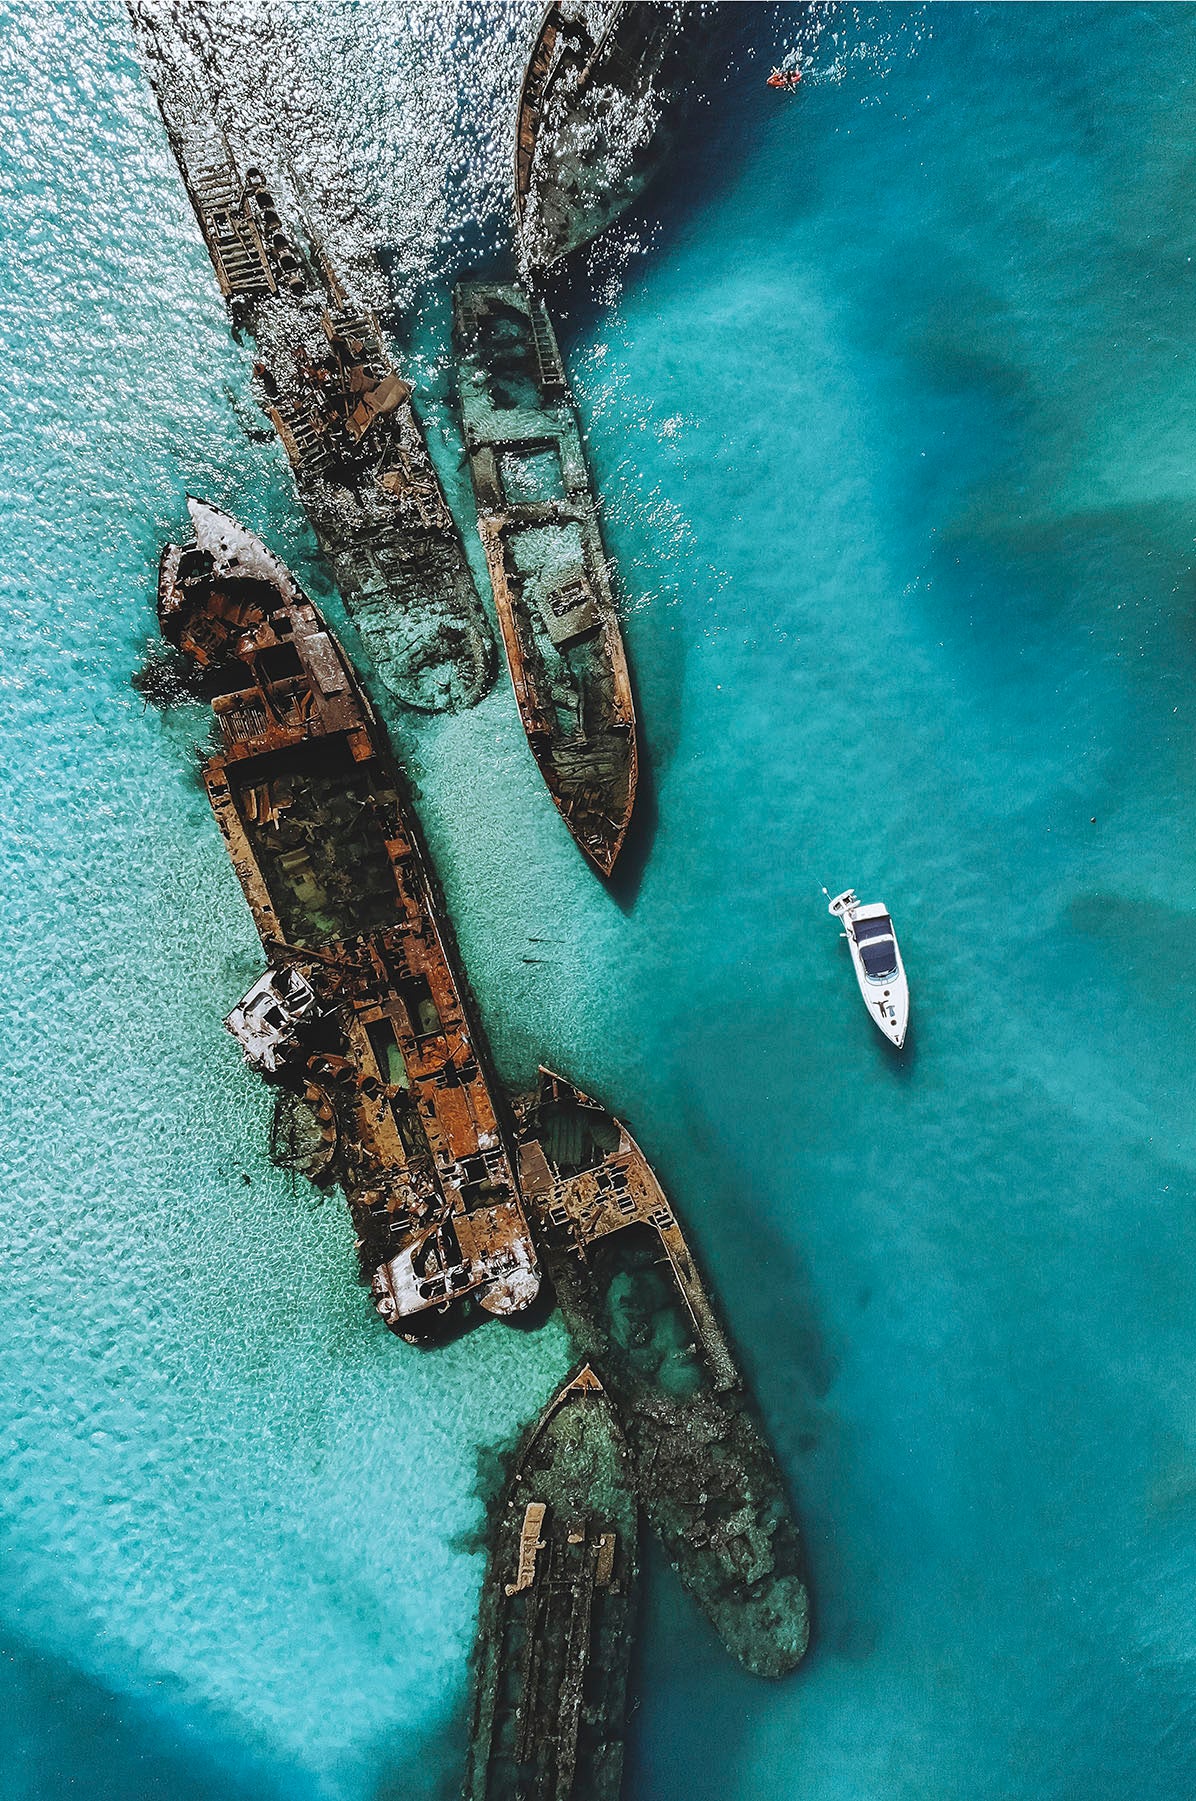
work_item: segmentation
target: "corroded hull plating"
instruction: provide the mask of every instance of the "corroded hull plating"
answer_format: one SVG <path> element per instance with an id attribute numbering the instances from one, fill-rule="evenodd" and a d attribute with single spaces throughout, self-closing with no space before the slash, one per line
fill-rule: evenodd
<path id="1" fill-rule="evenodd" d="M 634 1629 L 638 1515 L 627 1448 L 614 1407 L 594 1371 L 586 1365 L 557 1393 L 523 1443 L 496 1512 L 480 1614 L 473 1729 L 463 1801 L 618 1801 L 621 1783 L 627 1676 Z"/>
<path id="2" fill-rule="evenodd" d="M 551 5 L 543 18 L 526 70 L 517 107 L 514 182 L 515 217 L 524 260 L 529 269 L 544 269 L 598 235 L 637 197 L 646 178 L 659 112 L 651 89 L 678 21 L 673 7 L 634 0 L 607 6 L 580 0 L 571 6 Z"/>
<path id="3" fill-rule="evenodd" d="M 676 1568 L 734 1655 L 759 1674 L 780 1675 L 803 1655 L 809 1619 L 796 1528 L 778 1469 L 743 1390 L 737 1366 L 670 1203 L 627 1129 L 564 1078 L 542 1069 L 539 1089 L 508 1111 L 491 1079 L 449 930 L 401 780 L 371 706 L 317 610 L 262 543 L 217 509 L 189 502 L 195 542 L 163 552 L 158 598 L 163 633 L 206 675 L 223 748 L 204 765 L 203 781 L 271 965 L 227 1020 L 251 1064 L 305 1110 L 312 1179 L 342 1182 L 354 1218 L 364 1274 L 391 1329 L 417 1340 L 463 1301 L 506 1316 L 531 1304 L 546 1262 L 579 1353 L 602 1367 L 625 1426 L 632 1486 Z M 522 1753 L 560 1775 L 560 1737 L 548 1729 L 549 1689 L 536 1689 L 537 1725 L 521 1733 Z M 572 1707 L 585 1671 L 572 1659 L 558 1689 Z M 594 1536 L 594 1583 L 608 1553 Z"/>
<path id="4" fill-rule="evenodd" d="M 465 440 L 478 504 L 479 524 L 513 687 L 530 746 L 557 806 L 583 852 L 603 876 L 611 873 L 625 837 L 634 803 L 638 767 L 635 712 L 628 667 L 582 441 L 554 334 L 542 303 L 514 285 L 465 283 L 455 292 L 454 329 Z"/>
<path id="5" fill-rule="evenodd" d="M 192 501 L 193 544 L 166 548 L 160 570 L 159 613 L 164 634 L 207 674 L 223 748 L 203 765 L 204 784 L 271 966 L 227 1021 L 252 1066 L 290 1095 L 305 1115 L 312 1179 L 341 1181 L 352 1211 L 364 1276 L 385 1321 L 404 1336 L 424 1336 L 438 1317 L 469 1298 L 491 1313 L 512 1314 L 529 1305 L 539 1286 L 537 1257 L 521 1204 L 502 1121 L 449 930 L 400 775 L 373 710 L 318 611 L 266 546 L 217 509 Z"/>
<path id="6" fill-rule="evenodd" d="M 798 1664 L 808 1644 L 809 1614 L 799 1534 L 780 1470 L 743 1388 L 742 1379 L 671 1205 L 627 1128 L 562 1077 L 542 1069 L 539 1090 L 519 1104 L 520 1178 L 524 1200 L 578 1353 L 598 1364 L 619 1409 L 632 1454 L 638 1498 L 680 1576 L 734 1655 L 755 1673 L 778 1677 Z"/>
<path id="7" fill-rule="evenodd" d="M 493 676 L 493 641 L 456 528 L 425 445 L 408 386 L 393 367 L 377 318 L 336 269 L 308 220 L 281 154 L 267 184 L 262 168 L 232 142 L 237 121 L 222 117 L 217 77 L 204 55 L 180 35 L 178 15 L 166 15 L 147 0 L 129 2 L 168 135 L 235 329 L 254 340 L 256 394 L 289 458 L 298 492 L 382 680 L 402 703 L 422 711 L 452 710 L 477 703 Z"/>

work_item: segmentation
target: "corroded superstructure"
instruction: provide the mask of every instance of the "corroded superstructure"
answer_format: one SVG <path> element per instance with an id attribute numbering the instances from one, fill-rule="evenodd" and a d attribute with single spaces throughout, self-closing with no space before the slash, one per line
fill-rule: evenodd
<path id="1" fill-rule="evenodd" d="M 472 1737 L 463 1801 L 619 1801 L 628 1670 L 633 1637 L 636 1598 L 638 1515 L 630 1456 L 614 1406 L 595 1370 L 586 1364 L 560 1388 L 524 1440 L 493 1516 L 489 1562 L 481 1600 Z"/>
<path id="2" fill-rule="evenodd" d="M 296 1162 L 316 1181 L 342 1183 L 356 1224 L 362 1269 L 383 1319 L 404 1337 L 426 1337 L 442 1316 L 472 1298 L 487 1312 L 514 1315 L 532 1303 L 546 1265 L 579 1355 L 598 1367 L 623 1421 L 635 1491 L 677 1570 L 733 1654 L 756 1672 L 778 1675 L 801 1659 L 809 1631 L 798 1534 L 781 1475 L 745 1394 L 739 1370 L 674 1210 L 628 1129 L 565 1078 L 543 1068 L 538 1089 L 510 1105 L 494 1081 L 417 825 L 378 720 L 323 618 L 267 547 L 222 511 L 190 501 L 194 542 L 165 549 L 159 579 L 162 631 L 205 676 L 222 748 L 203 765 L 203 781 L 270 964 L 227 1020 L 250 1064 L 290 1100 L 303 1154 Z"/>
<path id="3" fill-rule="evenodd" d="M 504 1131 L 502 1101 L 488 1073 L 448 926 L 403 784 L 374 711 L 321 615 L 267 547 L 218 509 L 190 501 L 194 541 L 163 552 L 158 609 L 164 635 L 206 672 L 222 748 L 203 765 L 204 784 L 271 967 L 227 1021 L 252 1066 L 287 1092 L 302 1121 L 310 1175 L 342 1182 L 356 1226 L 363 1273 L 383 1319 L 404 1336 L 424 1334 L 439 1316 L 471 1296 L 489 1313 L 515 1314 L 535 1299 L 539 1269 Z"/>
<path id="4" fill-rule="evenodd" d="M 676 1570 L 733 1654 L 755 1673 L 777 1677 L 797 1665 L 808 1646 L 809 1612 L 799 1533 L 779 1467 L 764 1435 L 673 1208 L 635 1141 L 622 1123 L 560 1075 L 541 1069 L 538 1091 L 519 1102 L 520 1187 L 577 1353 L 599 1366 L 618 1407 L 632 1455 L 637 1495 Z"/>
<path id="5" fill-rule="evenodd" d="M 381 678 L 402 703 L 423 711 L 452 710 L 478 702 L 493 676 L 493 640 L 458 533 L 425 444 L 409 384 L 394 367 L 377 316 L 333 262 L 305 210 L 283 156 L 264 174 L 272 146 L 251 153 L 232 144 L 233 121 L 220 117 L 218 73 L 178 29 L 178 18 L 142 0 L 129 1 L 168 135 L 236 333 L 252 338 L 256 394 L 291 462 L 298 493 Z"/>
<path id="6" fill-rule="evenodd" d="M 160 626 L 182 657 L 146 684 L 167 703 L 197 675 L 221 740 L 202 768 L 204 786 L 262 943 L 267 967 L 224 1022 L 277 1100 L 271 1155 L 321 1185 L 341 1184 L 355 1225 L 362 1277 L 386 1326 L 414 1344 L 473 1313 L 525 1316 L 549 1275 L 580 1363 L 523 1441 L 490 1521 L 490 1561 L 482 1596 L 473 1733 L 464 1801 L 619 1801 L 642 1514 L 729 1651 L 753 1672 L 776 1678 L 800 1662 L 810 1634 L 800 1537 L 785 1485 L 679 1219 L 628 1128 L 564 1077 L 542 1067 L 536 1092 L 510 1099 L 496 1080 L 406 785 L 372 705 L 323 617 L 267 546 L 216 507 L 190 500 L 192 542 L 166 547 L 158 576 Z M 371 290 L 327 251 L 284 153 L 243 135 L 181 10 L 164 0 L 131 0 L 168 132 L 237 338 L 252 338 L 257 399 L 291 462 L 298 491 L 381 679 L 405 705 L 434 712 L 476 703 L 492 676 L 491 634 L 404 380 L 386 348 Z M 639 754 L 631 682 L 582 434 L 548 312 L 533 286 L 470 282 L 455 291 L 454 332 L 464 433 L 499 624 L 523 726 L 555 804 L 593 867 L 610 876 L 633 816 Z M 636 192 L 658 112 L 652 90 L 677 22 L 675 7 L 566 0 L 546 14 L 520 98 L 515 193 L 523 272 L 545 267 L 598 231 Z"/>
<path id="7" fill-rule="evenodd" d="M 778 1675 L 794 1666 L 807 1646 L 808 1616 L 798 1533 L 779 1470 L 754 1414 L 731 1349 L 674 1210 L 628 1129 L 565 1078 L 542 1068 L 537 1090 L 510 1103 L 493 1078 L 438 892 L 400 774 L 370 703 L 317 609 L 263 543 L 215 507 L 189 501 L 194 542 L 166 547 L 159 575 L 162 632 L 203 675 L 222 743 L 203 766 L 203 781 L 270 965 L 226 1021 L 249 1062 L 289 1104 L 291 1164 L 322 1184 L 341 1182 L 356 1225 L 362 1272 L 389 1327 L 415 1341 L 465 1302 L 508 1317 L 531 1305 L 546 1267 L 579 1356 L 598 1368 L 623 1425 L 632 1487 L 677 1570 L 733 1654 L 759 1674 Z"/>
<path id="8" fill-rule="evenodd" d="M 623 843 L 634 804 L 637 776 L 637 732 L 631 684 L 589 470 L 556 339 L 543 302 L 517 285 L 469 282 L 454 291 L 454 332 L 464 433 L 477 501 L 479 524 L 512 682 L 525 731 L 550 793 L 580 848 L 602 874 L 609 876 Z"/>

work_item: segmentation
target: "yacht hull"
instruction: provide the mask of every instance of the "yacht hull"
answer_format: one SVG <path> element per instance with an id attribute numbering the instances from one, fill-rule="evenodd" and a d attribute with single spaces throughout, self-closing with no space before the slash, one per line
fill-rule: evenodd
<path id="1" fill-rule="evenodd" d="M 886 908 L 880 903 L 860 904 L 851 889 L 831 900 L 828 910 L 842 921 L 859 990 L 870 1017 L 887 1040 L 897 1048 L 903 1046 L 909 1023 L 910 1003 L 908 982 L 895 931 Z M 874 970 L 883 968 L 883 973 L 870 973 L 867 958 L 871 946 L 887 946 L 891 943 L 890 967 L 883 967 L 884 960 L 872 957 Z"/>

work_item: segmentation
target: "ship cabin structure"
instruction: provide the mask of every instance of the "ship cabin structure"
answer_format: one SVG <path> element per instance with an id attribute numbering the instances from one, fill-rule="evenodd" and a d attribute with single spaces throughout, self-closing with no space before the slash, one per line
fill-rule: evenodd
<path id="1" fill-rule="evenodd" d="M 638 763 L 636 723 L 631 682 L 591 480 L 556 338 L 542 301 L 516 285 L 469 282 L 455 290 L 454 332 L 464 433 L 478 507 L 479 525 L 512 683 L 527 739 L 557 807 L 582 851 L 601 875 L 609 877 L 625 838 L 634 805 Z"/>
<path id="2" fill-rule="evenodd" d="M 467 990 L 403 784 L 374 711 L 318 610 L 262 542 L 214 507 L 190 500 L 193 542 L 166 547 L 160 569 L 159 612 L 163 634 L 205 672 L 221 743 L 203 767 L 203 782 L 270 965 L 226 1021 L 252 1067 L 283 1088 L 306 1114 L 316 1179 L 340 1179 L 356 1226 L 363 1273 L 382 1318 L 402 1336 L 425 1337 L 438 1317 L 468 1298 L 495 1315 L 517 1314 L 533 1300 L 540 1284 L 537 1256 L 520 1200 L 496 1094 L 470 1014 Z"/>
<path id="3" fill-rule="evenodd" d="M 130 0 L 131 10 L 170 142 L 235 333 L 252 342 L 254 392 L 292 466 L 296 488 L 379 676 L 400 702 L 422 712 L 450 711 L 476 704 L 492 684 L 494 642 L 461 541 L 425 442 L 410 386 L 394 365 L 377 315 L 358 289 L 380 286 L 380 272 L 366 267 L 355 280 L 337 267 L 307 214 L 282 148 L 245 149 L 208 53 L 185 38 L 183 16 Z"/>
<path id="4" fill-rule="evenodd" d="M 558 1391 L 522 1443 L 494 1515 L 488 1568 L 483 1588 L 475 1675 L 474 1716 L 463 1801 L 618 1801 L 621 1785 L 629 1661 L 634 1633 L 638 1564 L 638 1512 L 629 1453 L 614 1405 L 595 1371 L 586 1364 Z"/>
<path id="5" fill-rule="evenodd" d="M 517 1103 L 520 1179 L 524 1201 L 577 1352 L 597 1365 L 619 1410 L 632 1456 L 637 1494 L 674 1567 L 733 1655 L 757 1674 L 780 1676 L 795 1667 L 808 1647 L 809 1611 L 799 1530 L 780 1469 L 744 1388 L 742 1377 L 674 1210 L 628 1128 L 564 1077 L 542 1068 L 538 1089 Z"/>

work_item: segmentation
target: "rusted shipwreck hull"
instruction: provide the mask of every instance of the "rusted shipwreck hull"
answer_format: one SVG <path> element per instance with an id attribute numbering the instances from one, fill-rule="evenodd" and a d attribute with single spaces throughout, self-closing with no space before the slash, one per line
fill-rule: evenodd
<path id="1" fill-rule="evenodd" d="M 611 874 L 633 810 L 637 776 L 636 720 L 629 673 L 591 481 L 556 339 L 542 302 L 513 284 L 464 283 L 455 291 L 454 332 L 465 440 L 478 506 L 479 524 L 512 682 L 528 741 L 555 803 L 581 849 L 603 875 Z"/>
<path id="2" fill-rule="evenodd" d="M 434 1337 L 444 1316 L 472 1303 L 495 1315 L 516 1315 L 535 1299 L 546 1266 L 579 1355 L 600 1369 L 626 1434 L 631 1484 L 672 1562 L 732 1653 L 753 1671 L 777 1676 L 800 1660 L 809 1631 L 798 1536 L 780 1472 L 754 1415 L 732 1353 L 673 1209 L 627 1128 L 563 1077 L 542 1069 L 538 1090 L 510 1105 L 496 1084 L 404 784 L 370 704 L 320 614 L 269 549 L 222 511 L 192 500 L 193 542 L 165 549 L 158 583 L 162 631 L 204 675 L 222 745 L 203 767 L 204 785 L 265 950 L 269 967 L 227 1019 L 250 1064 L 289 1102 L 305 1154 L 295 1161 L 316 1182 L 342 1184 L 356 1228 L 362 1274 L 387 1325 L 411 1341 Z M 536 1750 L 541 1769 L 563 1770 L 557 1740 Z"/>
<path id="3" fill-rule="evenodd" d="M 472 1735 L 463 1801 L 618 1801 L 621 1784 L 628 1667 L 634 1632 L 638 1513 L 628 1450 L 613 1403 L 595 1372 L 587 1364 L 560 1388 L 521 1445 L 493 1519 L 491 1548 L 481 1602 Z"/>
<path id="4" fill-rule="evenodd" d="M 279 1085 L 305 1117 L 312 1177 L 342 1183 L 356 1227 L 363 1275 L 387 1324 L 406 1337 L 425 1336 L 444 1312 L 471 1298 L 492 1314 L 515 1314 L 533 1301 L 539 1285 L 537 1256 L 521 1203 L 497 1096 L 470 1013 L 467 990 L 401 777 L 369 702 L 319 612 L 263 543 L 216 508 L 190 501 L 193 543 L 166 548 L 159 573 L 159 614 L 164 635 L 206 671 L 222 746 L 203 767 L 204 784 L 271 966 L 227 1021 L 252 1066 Z"/>
<path id="5" fill-rule="evenodd" d="M 493 641 L 462 544 L 428 453 L 409 387 L 393 365 L 377 317 L 333 264 L 305 214 L 283 156 L 265 174 L 266 154 L 235 149 L 220 110 L 217 74 L 199 50 L 180 36 L 176 21 L 141 0 L 131 0 L 131 11 L 169 138 L 236 333 L 253 339 L 256 394 L 289 458 L 298 492 L 381 679 L 403 704 L 424 711 L 452 710 L 477 703 L 493 679 Z"/>
<path id="6" fill-rule="evenodd" d="M 525 72 L 517 108 L 514 178 L 515 219 L 524 261 L 530 269 L 544 269 L 597 235 L 639 194 L 647 176 L 660 107 L 652 88 L 679 25 L 675 7 L 635 0 L 603 5 L 600 0 L 576 0 L 572 5 L 552 4 L 544 15 Z"/>
<path id="7" fill-rule="evenodd" d="M 644 1156 L 625 1126 L 565 1079 L 542 1068 L 538 1090 L 517 1103 L 521 1187 L 526 1207 L 578 1355 L 595 1363 L 618 1407 L 631 1453 L 636 1495 L 677 1571 L 732 1653 L 758 1675 L 779 1676 L 794 1668 L 808 1647 L 809 1619 L 800 1537 L 781 1471 L 763 1433 L 677 1217 Z"/>

